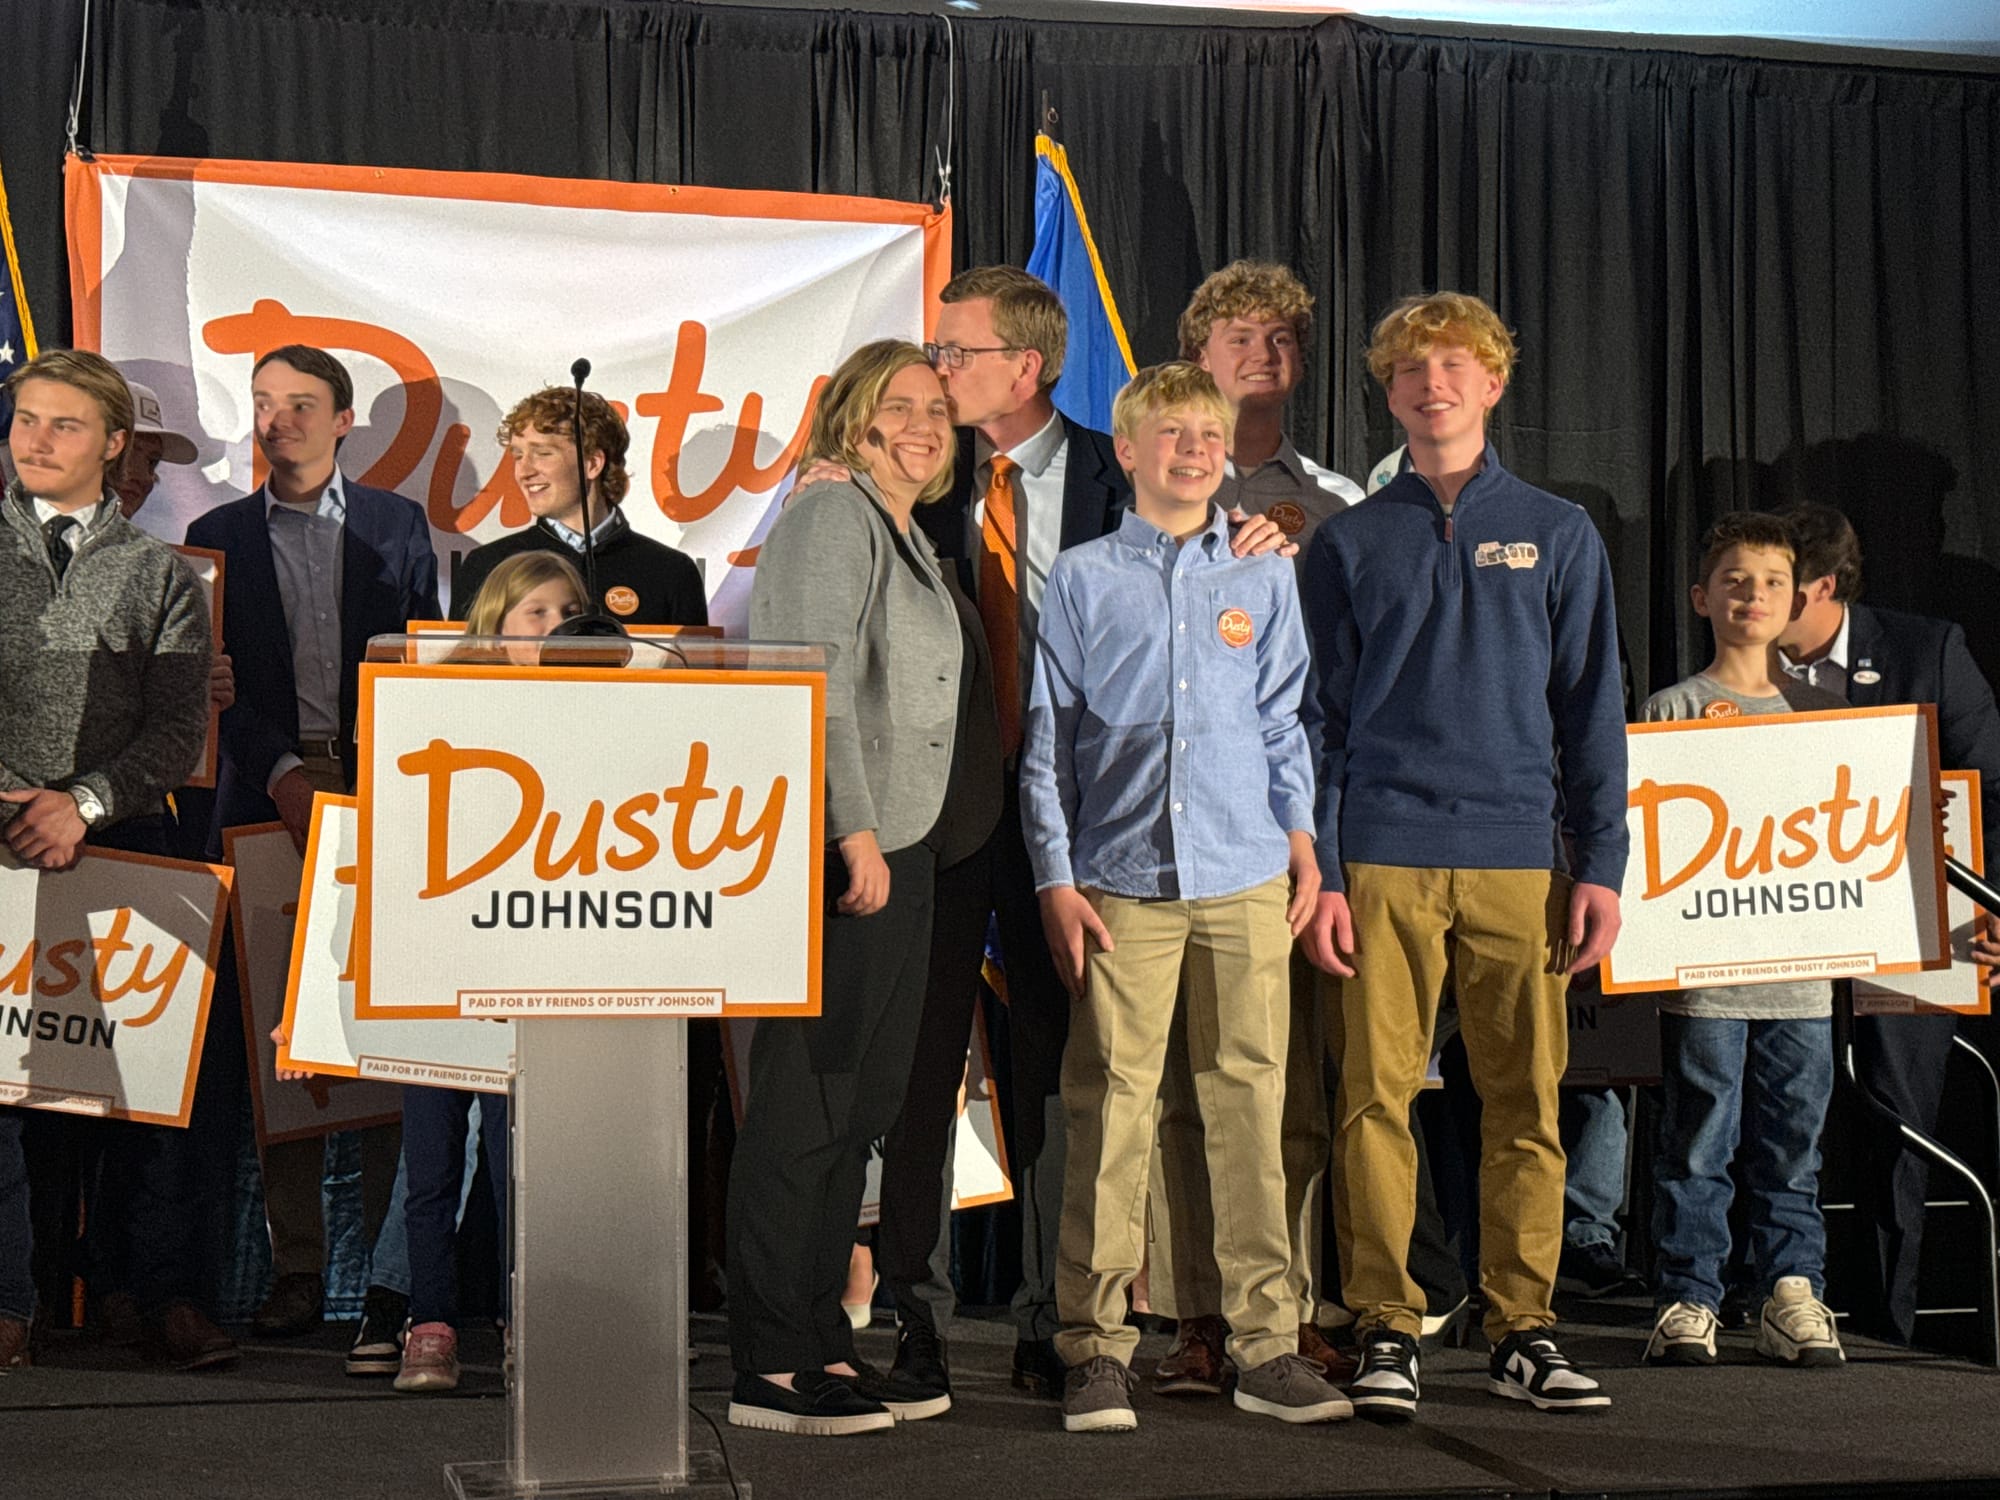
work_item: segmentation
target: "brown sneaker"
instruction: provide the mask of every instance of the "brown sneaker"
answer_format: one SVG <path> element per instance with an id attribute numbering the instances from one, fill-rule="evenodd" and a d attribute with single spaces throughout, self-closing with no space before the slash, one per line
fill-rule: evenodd
<path id="1" fill-rule="evenodd" d="M 288 1273 L 277 1277 L 266 1300 L 254 1316 L 254 1328 L 259 1334 L 282 1337 L 304 1334 L 320 1327 L 323 1320 L 324 1285 L 321 1274 L 309 1273 Z"/>
<path id="2" fill-rule="evenodd" d="M 1345 1387 L 1358 1372 L 1358 1360 L 1352 1355 L 1339 1349 L 1328 1341 L 1320 1327 L 1310 1322 L 1302 1322 L 1298 1330 L 1298 1354 L 1321 1368 L 1326 1378 L 1334 1384 Z"/>
<path id="3" fill-rule="evenodd" d="M 406 1336 L 399 1373 L 394 1382 L 394 1389 L 405 1392 L 454 1390 L 459 1383 L 460 1371 L 455 1330 L 444 1322 L 428 1322 L 410 1328 Z"/>
<path id="4" fill-rule="evenodd" d="M 1221 1395 L 1233 1368 L 1224 1349 L 1228 1326 L 1220 1316 L 1203 1316 L 1180 1320 L 1174 1346 L 1157 1363 L 1153 1377 L 1153 1392 L 1162 1395 Z"/>
<path id="5" fill-rule="evenodd" d="M 0 1317 L 0 1373 L 31 1367 L 33 1362 L 30 1347 L 30 1322 L 8 1317 Z"/>
<path id="6" fill-rule="evenodd" d="M 187 1371 L 222 1368 L 235 1365 L 241 1356 L 234 1340 L 191 1303 L 177 1302 L 169 1306 L 148 1330 L 149 1352 Z"/>

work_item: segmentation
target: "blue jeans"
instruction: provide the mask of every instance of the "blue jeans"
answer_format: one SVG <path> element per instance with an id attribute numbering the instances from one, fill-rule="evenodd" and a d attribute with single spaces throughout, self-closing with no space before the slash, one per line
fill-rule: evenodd
<path id="1" fill-rule="evenodd" d="M 1578 1248 L 1615 1245 L 1619 1230 L 1617 1214 L 1624 1197 L 1627 1144 L 1627 1129 L 1623 1102 L 1617 1089 L 1605 1088 L 1565 1088 L 1561 1091 L 1560 1130 L 1566 1157 L 1564 1244 Z"/>
<path id="2" fill-rule="evenodd" d="M 1825 1228 L 1817 1202 L 1820 1135 L 1832 1087 L 1831 1019 L 1752 1021 L 1662 1015 L 1663 1121 L 1655 1172 L 1654 1237 L 1658 1252 L 1656 1301 L 1661 1307 L 1680 1300 L 1719 1309 L 1724 1265 L 1730 1249 L 1731 1162 L 1742 1145 L 1742 1176 L 1748 1199 L 1748 1259 L 1759 1277 L 1753 1292 L 1760 1301 L 1783 1275 L 1805 1276 L 1817 1297 L 1824 1293 Z"/>
<path id="3" fill-rule="evenodd" d="M 0 1107 L 0 1316 L 31 1322 L 37 1301 L 31 1265 L 32 1241 L 28 1179 L 21 1143 L 22 1117 L 11 1109 Z"/>
<path id="4" fill-rule="evenodd" d="M 506 1286 L 509 1239 L 507 1217 L 508 1155 L 508 1099 L 500 1095 L 408 1086 L 403 1088 L 403 1142 L 407 1184 L 405 1212 L 410 1272 L 410 1317 L 413 1324 L 436 1322 L 457 1325 L 456 1229 L 463 1193 L 468 1116 L 476 1101 L 480 1115 L 479 1139 L 486 1156 L 499 1230 L 502 1288 Z"/>
<path id="5" fill-rule="evenodd" d="M 407 1224 L 408 1168 L 406 1155 L 399 1155 L 398 1165 L 386 1214 L 372 1250 L 367 1285 L 396 1292 L 407 1298 L 411 1292 L 411 1260 Z M 456 1218 L 461 1220 L 476 1176 L 483 1126 L 479 1138 L 467 1140 Z M 475 1101 L 473 1107 L 482 1123 L 486 1117 L 483 1108 Z M 504 1110 L 507 1101 L 502 1097 L 498 1107 Z"/>

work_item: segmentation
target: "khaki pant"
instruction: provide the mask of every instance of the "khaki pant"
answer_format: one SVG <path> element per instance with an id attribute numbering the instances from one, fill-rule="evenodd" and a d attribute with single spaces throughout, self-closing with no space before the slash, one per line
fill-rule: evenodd
<path id="1" fill-rule="evenodd" d="M 1075 1005 L 1061 1072 L 1068 1145 L 1057 1268 L 1058 1354 L 1070 1365 L 1104 1354 L 1129 1364 L 1139 1334 L 1126 1324 L 1129 1288 L 1141 1265 L 1155 1109 L 1182 977 L 1186 976 L 1187 1046 L 1205 1133 L 1223 1311 L 1232 1329 L 1229 1351 L 1240 1367 L 1252 1367 L 1296 1349 L 1297 1310 L 1286 1284 L 1290 1262 L 1280 1141 L 1288 1024 L 1287 976 L 1292 940 L 1285 916 L 1290 881 L 1282 877 L 1238 895 L 1201 901 L 1138 900 L 1085 891 L 1112 938 L 1114 951 L 1091 953 L 1085 998 Z"/>
<path id="2" fill-rule="evenodd" d="M 1178 1319 L 1220 1315 L 1223 1288 L 1213 1249 L 1214 1237 L 1208 1171 L 1199 1106 L 1184 1045 L 1186 1006 L 1177 1015 L 1163 1083 L 1151 1202 L 1153 1233 L 1150 1284 L 1153 1311 Z M 1320 1296 L 1321 1200 L 1332 1147 L 1326 1097 L 1323 977 L 1295 948 L 1289 972 L 1289 1032 L 1280 1149 L 1291 1251 L 1287 1287 L 1301 1323 L 1317 1319 Z"/>
<path id="3" fill-rule="evenodd" d="M 1346 867 L 1347 896 L 1354 920 L 1356 977 L 1339 982 L 1327 1018 L 1330 1044 L 1339 1063 L 1334 1154 L 1347 1191 L 1335 1195 L 1335 1225 L 1347 1303 L 1363 1328 L 1384 1325 L 1414 1336 L 1420 1333 L 1426 1298 L 1405 1269 L 1415 1210 L 1416 1162 L 1408 1111 L 1423 1081 L 1441 995 L 1449 980 L 1455 987 L 1471 1076 L 1482 1101 L 1480 1184 L 1481 1283 L 1489 1302 L 1484 1331 L 1496 1341 L 1512 1330 L 1548 1326 L 1563 1224 L 1565 1159 L 1558 1134 L 1558 1085 L 1567 1063 L 1566 977 L 1554 971 L 1568 919 L 1570 879 L 1553 871 L 1410 868 L 1355 863 Z"/>

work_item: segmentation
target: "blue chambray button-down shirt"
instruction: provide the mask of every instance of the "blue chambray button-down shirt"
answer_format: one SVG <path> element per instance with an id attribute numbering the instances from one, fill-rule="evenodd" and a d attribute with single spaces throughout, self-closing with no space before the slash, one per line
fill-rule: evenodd
<path id="1" fill-rule="evenodd" d="M 1289 832 L 1313 829 L 1313 774 L 1298 711 L 1308 671 L 1308 650 L 1292 563 L 1274 554 L 1242 559 L 1230 555 L 1227 516 L 1213 507 L 1209 524 L 1181 543 L 1129 510 L 1116 533 L 1064 551 L 1050 573 L 1043 607 L 1021 774 L 1024 831 L 1038 889 L 1067 884 L 1138 898 L 1208 899 L 1254 888 L 1289 869 Z"/>

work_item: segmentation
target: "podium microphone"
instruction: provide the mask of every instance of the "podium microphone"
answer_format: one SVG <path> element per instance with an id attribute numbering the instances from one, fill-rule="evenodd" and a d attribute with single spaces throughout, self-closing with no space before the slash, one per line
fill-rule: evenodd
<path id="1" fill-rule="evenodd" d="M 574 389 L 573 429 L 577 464 L 577 477 L 582 499 L 584 577 L 588 604 L 584 612 L 562 622 L 549 634 L 564 637 L 627 637 L 629 633 L 621 622 L 603 613 L 599 606 L 600 597 L 595 560 L 594 526 L 589 505 L 591 483 L 587 475 L 587 469 L 582 401 L 584 383 L 592 370 L 590 360 L 580 357 L 570 366 Z"/>

